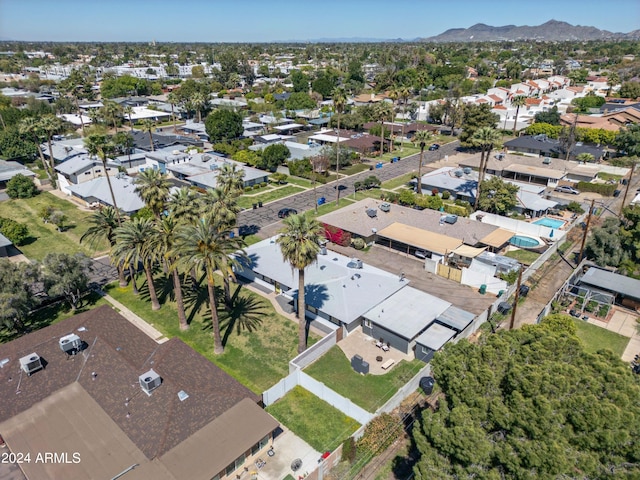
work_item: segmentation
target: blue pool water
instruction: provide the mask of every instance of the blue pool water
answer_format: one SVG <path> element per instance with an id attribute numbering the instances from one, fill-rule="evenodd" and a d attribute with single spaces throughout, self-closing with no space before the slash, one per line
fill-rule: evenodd
<path id="1" fill-rule="evenodd" d="M 564 226 L 565 222 L 564 221 L 551 218 L 547 217 L 544 217 L 536 221 L 532 224 L 540 225 L 556 229 L 558 229 Z"/>
<path id="2" fill-rule="evenodd" d="M 529 248 L 536 247 L 540 245 L 539 241 L 533 238 L 525 236 L 515 235 L 509 241 L 510 244 L 519 247 L 525 248 Z"/>

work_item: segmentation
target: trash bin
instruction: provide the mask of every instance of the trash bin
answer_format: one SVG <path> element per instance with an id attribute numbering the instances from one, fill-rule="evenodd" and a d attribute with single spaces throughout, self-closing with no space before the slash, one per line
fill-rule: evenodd
<path id="1" fill-rule="evenodd" d="M 233 238 L 235 237 L 235 233 L 232 231 L 230 231 L 229 234 L 229 238 Z"/>
<path id="2" fill-rule="evenodd" d="M 259 201 L 261 202 L 258 202 L 258 207 L 263 207 L 263 202 Z"/>
<path id="3" fill-rule="evenodd" d="M 257 209 L 257 204 L 255 203 L 253 203 L 252 206 L 253 209 Z"/>
<path id="4" fill-rule="evenodd" d="M 486 284 L 481 284 L 479 291 L 480 294 L 486 294 L 487 286 Z"/>

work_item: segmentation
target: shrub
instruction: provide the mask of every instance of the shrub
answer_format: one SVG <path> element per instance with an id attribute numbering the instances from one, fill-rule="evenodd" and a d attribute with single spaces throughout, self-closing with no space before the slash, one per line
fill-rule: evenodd
<path id="1" fill-rule="evenodd" d="M 601 184 L 586 182 L 578 182 L 577 189 L 583 192 L 592 192 L 600 194 L 606 196 L 612 196 L 616 188 L 616 184 Z"/>
<path id="2" fill-rule="evenodd" d="M 463 207 L 458 205 L 444 204 L 444 210 L 446 213 L 453 214 L 460 216 L 467 216 L 470 214 L 469 213 L 467 209 Z"/>
<path id="3" fill-rule="evenodd" d="M 580 214 L 584 213 L 584 210 L 579 202 L 575 201 L 572 201 L 565 207 L 567 211 L 568 211 Z"/>
<path id="4" fill-rule="evenodd" d="M 450 197 L 450 192 L 448 191 L 444 191 L 442 194 L 442 199 L 445 200 L 449 199 Z"/>
<path id="5" fill-rule="evenodd" d="M 364 249 L 366 245 L 366 243 L 363 238 L 357 237 L 359 238 L 356 238 L 352 239 L 352 245 L 355 249 L 360 250 Z"/>
<path id="6" fill-rule="evenodd" d="M 29 232 L 27 226 L 19 223 L 12 219 L 4 218 L 0 217 L 0 233 L 10 240 L 13 244 L 18 245 L 22 245 L 29 236 Z"/>
<path id="7" fill-rule="evenodd" d="M 411 206 L 416 204 L 416 195 L 413 191 L 406 189 L 401 191 L 399 195 L 398 200 L 402 205 L 407 205 Z"/>
<path id="8" fill-rule="evenodd" d="M 325 224 L 323 224 L 325 232 L 324 232 L 326 239 L 338 245 L 348 247 L 351 243 L 351 237 L 350 233 L 336 227 Z"/>
<path id="9" fill-rule="evenodd" d="M 358 440 L 356 444 L 358 455 L 374 455 L 384 450 L 392 444 L 402 433 L 402 426 L 400 421 L 389 413 L 384 413 L 379 416 L 374 418 L 366 427 L 363 436 Z"/>
<path id="10" fill-rule="evenodd" d="M 32 178 L 21 174 L 17 174 L 8 181 L 6 192 L 9 197 L 13 199 L 20 198 L 30 198 L 36 195 L 38 192 L 37 188 Z"/>
<path id="11" fill-rule="evenodd" d="M 355 441 L 353 437 L 349 437 L 343 442 L 342 455 L 342 460 L 351 463 L 355 460 L 356 454 L 356 446 Z"/>

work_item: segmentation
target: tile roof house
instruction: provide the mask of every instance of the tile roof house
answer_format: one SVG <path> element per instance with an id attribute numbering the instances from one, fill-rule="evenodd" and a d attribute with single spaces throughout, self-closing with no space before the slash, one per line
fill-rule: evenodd
<path id="1" fill-rule="evenodd" d="M 0 346 L 0 404 L 0 432 L 12 452 L 30 452 L 34 461 L 20 465 L 27 478 L 103 479 L 116 477 L 129 468 L 126 478 L 159 480 L 228 478 L 267 446 L 278 423 L 259 406 L 260 398 L 176 337 L 159 345 L 109 307 L 103 306 L 26 335 Z M 78 461 L 51 463 L 35 462 L 38 452 L 63 452 Z"/>

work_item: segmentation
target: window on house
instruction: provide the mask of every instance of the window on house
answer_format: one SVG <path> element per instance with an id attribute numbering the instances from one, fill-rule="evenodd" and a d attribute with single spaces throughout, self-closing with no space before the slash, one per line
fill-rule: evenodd
<path id="1" fill-rule="evenodd" d="M 423 346 L 421 346 L 421 351 L 423 354 L 427 354 L 429 353 L 429 349 L 427 347 Z"/>
<path id="2" fill-rule="evenodd" d="M 101 169 L 97 169 L 96 168 L 95 173 L 101 173 L 102 170 Z"/>
<path id="3" fill-rule="evenodd" d="M 211 478 L 211 480 L 220 480 L 221 474 L 217 474 L 217 475 Z"/>
<path id="4" fill-rule="evenodd" d="M 318 309 L 312 306 L 309 305 L 308 304 L 306 309 L 310 312 L 316 314 L 318 313 Z"/>
<path id="5" fill-rule="evenodd" d="M 243 454 L 235 460 L 235 468 L 236 470 L 242 466 L 244 464 L 245 460 L 245 454 Z"/>
<path id="6" fill-rule="evenodd" d="M 90 175 L 92 173 L 89 171 L 83 173 L 86 175 Z"/>
<path id="7" fill-rule="evenodd" d="M 267 446 L 268 443 L 270 438 L 270 435 L 266 435 L 259 443 L 259 449 L 261 449 Z"/>
<path id="8" fill-rule="evenodd" d="M 369 328 L 373 327 L 372 326 L 372 324 L 371 320 L 367 319 L 366 318 L 363 322 L 364 327 Z"/>
<path id="9" fill-rule="evenodd" d="M 235 468 L 235 462 L 226 467 L 225 472 L 226 475 L 229 476 L 234 472 Z"/>

